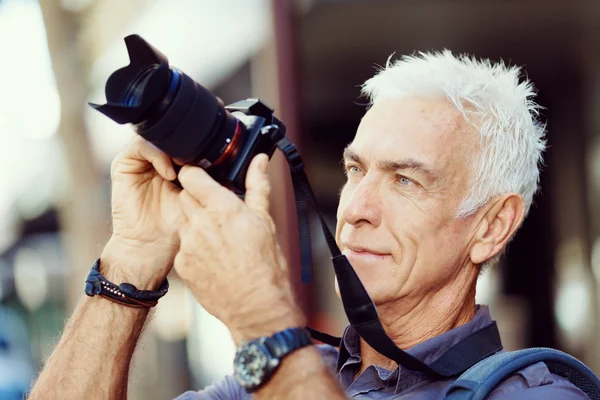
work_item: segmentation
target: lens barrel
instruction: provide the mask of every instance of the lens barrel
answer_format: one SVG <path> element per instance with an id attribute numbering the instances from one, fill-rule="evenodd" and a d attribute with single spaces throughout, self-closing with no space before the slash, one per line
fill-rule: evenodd
<path id="1" fill-rule="evenodd" d="M 108 79 L 105 90 L 108 104 L 102 105 L 89 104 L 119 124 L 131 123 L 138 134 L 155 145 L 173 158 L 177 158 L 188 164 L 202 163 L 209 165 L 217 161 L 234 140 L 236 132 L 240 133 L 239 122 L 234 116 L 227 112 L 211 92 L 177 69 L 171 69 L 165 56 L 137 35 L 132 35 L 125 38 L 130 60 L 129 65 L 114 72 Z"/>

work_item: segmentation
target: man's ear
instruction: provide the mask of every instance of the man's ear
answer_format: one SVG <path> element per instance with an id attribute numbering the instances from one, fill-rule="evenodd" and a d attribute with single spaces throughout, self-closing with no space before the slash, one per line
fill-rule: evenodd
<path id="1" fill-rule="evenodd" d="M 520 195 L 512 193 L 497 198 L 491 203 L 482 219 L 475 236 L 470 252 L 471 261 L 475 264 L 481 264 L 500 253 L 510 239 L 519 227 L 524 217 L 524 203 Z"/>

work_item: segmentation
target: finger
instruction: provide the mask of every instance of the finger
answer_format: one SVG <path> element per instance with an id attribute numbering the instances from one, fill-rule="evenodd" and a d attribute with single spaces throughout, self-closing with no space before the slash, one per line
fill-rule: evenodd
<path id="1" fill-rule="evenodd" d="M 180 240 L 180 251 L 185 252 L 196 251 L 202 243 L 205 243 L 207 239 L 204 235 L 205 232 L 210 232 L 212 227 L 214 227 L 214 221 L 209 214 L 197 201 L 194 197 L 184 190 L 180 192 L 180 204 L 186 218 L 182 228 L 179 232 Z"/>
<path id="2" fill-rule="evenodd" d="M 142 160 L 146 160 L 151 163 L 154 168 L 163 179 L 171 181 L 175 179 L 177 176 L 170 157 L 151 143 L 145 140 L 143 140 L 137 143 L 136 151 L 132 152 L 132 158 L 136 158 Z"/>
<path id="3" fill-rule="evenodd" d="M 205 171 L 201 168 L 187 165 L 182 168 L 179 173 L 179 181 L 184 189 L 200 203 L 203 207 L 221 208 L 235 204 L 240 201 L 234 193 L 227 189 L 217 182 Z"/>
<path id="4" fill-rule="evenodd" d="M 171 180 L 176 178 L 176 174 L 169 158 L 166 154 L 136 134 L 131 141 L 127 149 L 120 154 L 113 162 L 111 166 L 111 177 L 114 178 L 115 174 L 123 173 L 124 174 L 140 174 L 148 172 L 151 166 L 160 176 L 167 180 Z"/>
<path id="5" fill-rule="evenodd" d="M 179 199 L 182 210 L 187 218 L 187 221 L 191 219 L 193 214 L 200 208 L 202 208 L 202 205 L 186 190 L 182 190 L 179 194 Z"/>
<path id="6" fill-rule="evenodd" d="M 179 158 L 173 158 L 173 162 L 178 165 L 181 166 L 185 165 L 186 163 L 183 159 Z"/>
<path id="7" fill-rule="evenodd" d="M 251 209 L 260 213 L 269 213 L 270 195 L 270 183 L 268 178 L 267 169 L 269 160 L 267 155 L 263 153 L 254 157 L 248 169 L 246 180 L 246 185 L 245 204 Z"/>

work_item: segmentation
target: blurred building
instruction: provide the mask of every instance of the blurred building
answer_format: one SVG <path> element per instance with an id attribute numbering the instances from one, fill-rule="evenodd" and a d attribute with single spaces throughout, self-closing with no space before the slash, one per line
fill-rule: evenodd
<path id="1" fill-rule="evenodd" d="M 542 190 L 501 266 L 482 277 L 478 291 L 480 301 L 490 304 L 507 347 L 550 346 L 569 351 L 600 372 L 598 281 L 600 276 L 600 213 L 597 208 L 600 192 L 600 7 L 599 1 L 455 1 L 329 0 L 314 1 L 258 0 L 134 0 L 0 0 L 0 12 L 0 114 L 0 306 L 18 316 L 26 328 L 28 341 L 19 343 L 20 357 L 31 369 L 42 364 L 82 288 L 83 279 L 109 234 L 109 162 L 132 135 L 128 127 L 120 127 L 86 107 L 85 101 L 103 102 L 103 84 L 111 71 L 128 63 L 122 37 L 133 32 L 141 35 L 170 58 L 170 62 L 219 95 L 226 103 L 247 97 L 260 97 L 277 110 L 303 151 L 313 187 L 333 227 L 339 191 L 344 179 L 340 162 L 342 149 L 351 141 L 365 109 L 359 86 L 391 56 L 444 48 L 523 66 L 536 85 L 548 130 L 549 147 L 542 176 Z M 189 388 L 199 388 L 231 370 L 232 345 L 223 327 L 201 311 L 174 276 L 171 292 L 161 303 L 140 348 L 132 385 L 132 398 L 168 398 Z M 333 289 L 333 271 L 317 224 L 313 233 L 316 280 L 309 286 L 295 285 L 314 326 L 340 334 L 346 320 Z M 296 273 L 298 254 L 294 208 L 286 164 L 276 155 L 270 170 L 274 184 L 273 209 L 282 244 Z M 0 335 L 18 327 L 0 320 Z M 147 361 L 161 360 L 159 367 Z"/>

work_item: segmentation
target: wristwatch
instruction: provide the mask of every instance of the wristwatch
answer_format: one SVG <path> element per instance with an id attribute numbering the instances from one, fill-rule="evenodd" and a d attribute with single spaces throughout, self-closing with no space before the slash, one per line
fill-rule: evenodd
<path id="1" fill-rule="evenodd" d="M 237 350 L 234 361 L 234 376 L 241 386 L 249 393 L 255 391 L 267 382 L 274 373 L 280 364 L 282 359 L 294 351 L 308 345 L 313 345 L 309 332 L 304 328 L 290 328 L 275 334 L 269 337 L 263 337 L 242 343 Z"/>

